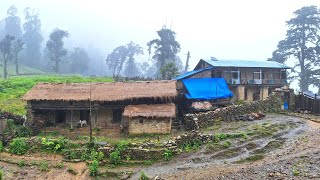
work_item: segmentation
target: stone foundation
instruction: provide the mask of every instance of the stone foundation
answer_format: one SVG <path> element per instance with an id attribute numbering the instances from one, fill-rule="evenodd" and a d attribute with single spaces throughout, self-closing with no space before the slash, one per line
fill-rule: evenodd
<path id="1" fill-rule="evenodd" d="M 282 102 L 281 98 L 281 94 L 282 93 L 278 92 L 270 95 L 266 100 L 249 102 L 241 105 L 234 105 L 227 107 L 217 109 L 213 111 L 209 111 L 204 113 L 192 114 L 186 114 L 184 120 L 185 118 L 185 128 L 188 130 L 195 130 L 199 128 L 208 126 L 214 124 L 214 122 L 223 120 L 224 121 L 230 121 L 234 120 L 237 116 L 259 111 L 267 113 L 268 112 L 278 112 L 281 110 Z"/>

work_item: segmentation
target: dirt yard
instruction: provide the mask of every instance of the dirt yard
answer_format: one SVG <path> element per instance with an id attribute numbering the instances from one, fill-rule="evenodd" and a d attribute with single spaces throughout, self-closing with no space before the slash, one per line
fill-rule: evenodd
<path id="1" fill-rule="evenodd" d="M 246 132 L 250 134 L 246 140 L 229 140 L 230 146 L 222 148 L 218 146 L 213 148 L 209 145 L 203 146 L 201 150 L 194 153 L 182 154 L 169 163 L 162 163 L 140 170 L 151 177 L 158 177 L 164 179 L 320 179 L 320 124 L 315 122 L 295 117 L 271 114 L 262 120 L 253 121 L 224 122 L 209 128 L 202 130 L 206 132 L 222 133 L 241 132 Z M 137 179 L 140 173 L 136 173 L 131 179 Z"/>
<path id="2" fill-rule="evenodd" d="M 100 169 L 118 172 L 129 171 L 133 173 L 130 179 L 138 179 L 142 171 L 149 177 L 157 177 L 160 179 L 320 179 L 320 141 L 320 123 L 295 117 L 275 114 L 268 114 L 263 120 L 249 121 L 222 122 L 201 130 L 203 133 L 225 134 L 230 133 L 241 133 L 248 134 L 243 138 L 238 138 L 224 139 L 217 143 L 210 143 L 202 146 L 200 150 L 183 153 L 175 157 L 170 161 L 165 161 L 148 166 L 144 166 L 140 165 L 127 167 L 122 166 L 110 169 L 106 167 Z M 64 162 L 62 157 L 57 155 L 41 154 L 43 153 L 21 156 L 17 156 L 6 153 L 0 153 L 0 167 L 4 173 L 4 179 L 90 179 L 89 172 L 86 163 L 74 163 Z"/>

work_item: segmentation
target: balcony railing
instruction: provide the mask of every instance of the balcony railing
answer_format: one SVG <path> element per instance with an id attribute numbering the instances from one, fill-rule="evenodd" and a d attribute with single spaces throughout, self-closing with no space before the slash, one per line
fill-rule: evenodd
<path id="1" fill-rule="evenodd" d="M 261 84 L 274 85 L 283 85 L 287 84 L 287 80 L 285 79 L 242 79 L 238 80 L 232 79 L 226 79 L 227 83 L 230 84 L 247 84 L 252 85 L 256 84 L 257 85 Z"/>

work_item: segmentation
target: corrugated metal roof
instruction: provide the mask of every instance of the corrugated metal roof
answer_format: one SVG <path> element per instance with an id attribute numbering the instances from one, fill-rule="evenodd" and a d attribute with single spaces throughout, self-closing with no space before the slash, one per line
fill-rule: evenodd
<path id="1" fill-rule="evenodd" d="M 273 68 L 286 69 L 290 69 L 290 67 L 284 64 L 273 61 L 260 61 L 242 60 L 219 60 L 215 61 L 211 60 L 207 60 L 201 59 L 204 61 L 208 63 L 214 67 L 242 67 L 261 68 Z"/>
<path id="2" fill-rule="evenodd" d="M 213 69 L 213 67 L 209 67 L 207 68 L 201 69 L 187 72 L 182 74 L 172 80 L 178 80 L 183 79 L 190 76 L 200 72 L 208 70 Z"/>

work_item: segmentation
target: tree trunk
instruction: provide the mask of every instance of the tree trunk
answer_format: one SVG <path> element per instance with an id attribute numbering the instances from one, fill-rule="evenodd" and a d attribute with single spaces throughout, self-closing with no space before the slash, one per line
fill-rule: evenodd
<path id="1" fill-rule="evenodd" d="M 7 61 L 8 61 L 5 57 L 4 62 L 4 79 L 7 79 L 8 78 L 7 67 Z"/>
<path id="2" fill-rule="evenodd" d="M 15 64 L 16 68 L 16 74 L 19 75 L 19 73 L 20 75 L 19 70 L 18 57 L 16 55 L 15 59 L 16 58 Z"/>
<path id="3" fill-rule="evenodd" d="M 59 71 L 59 61 L 57 59 L 55 62 L 55 73 L 58 73 Z"/>

